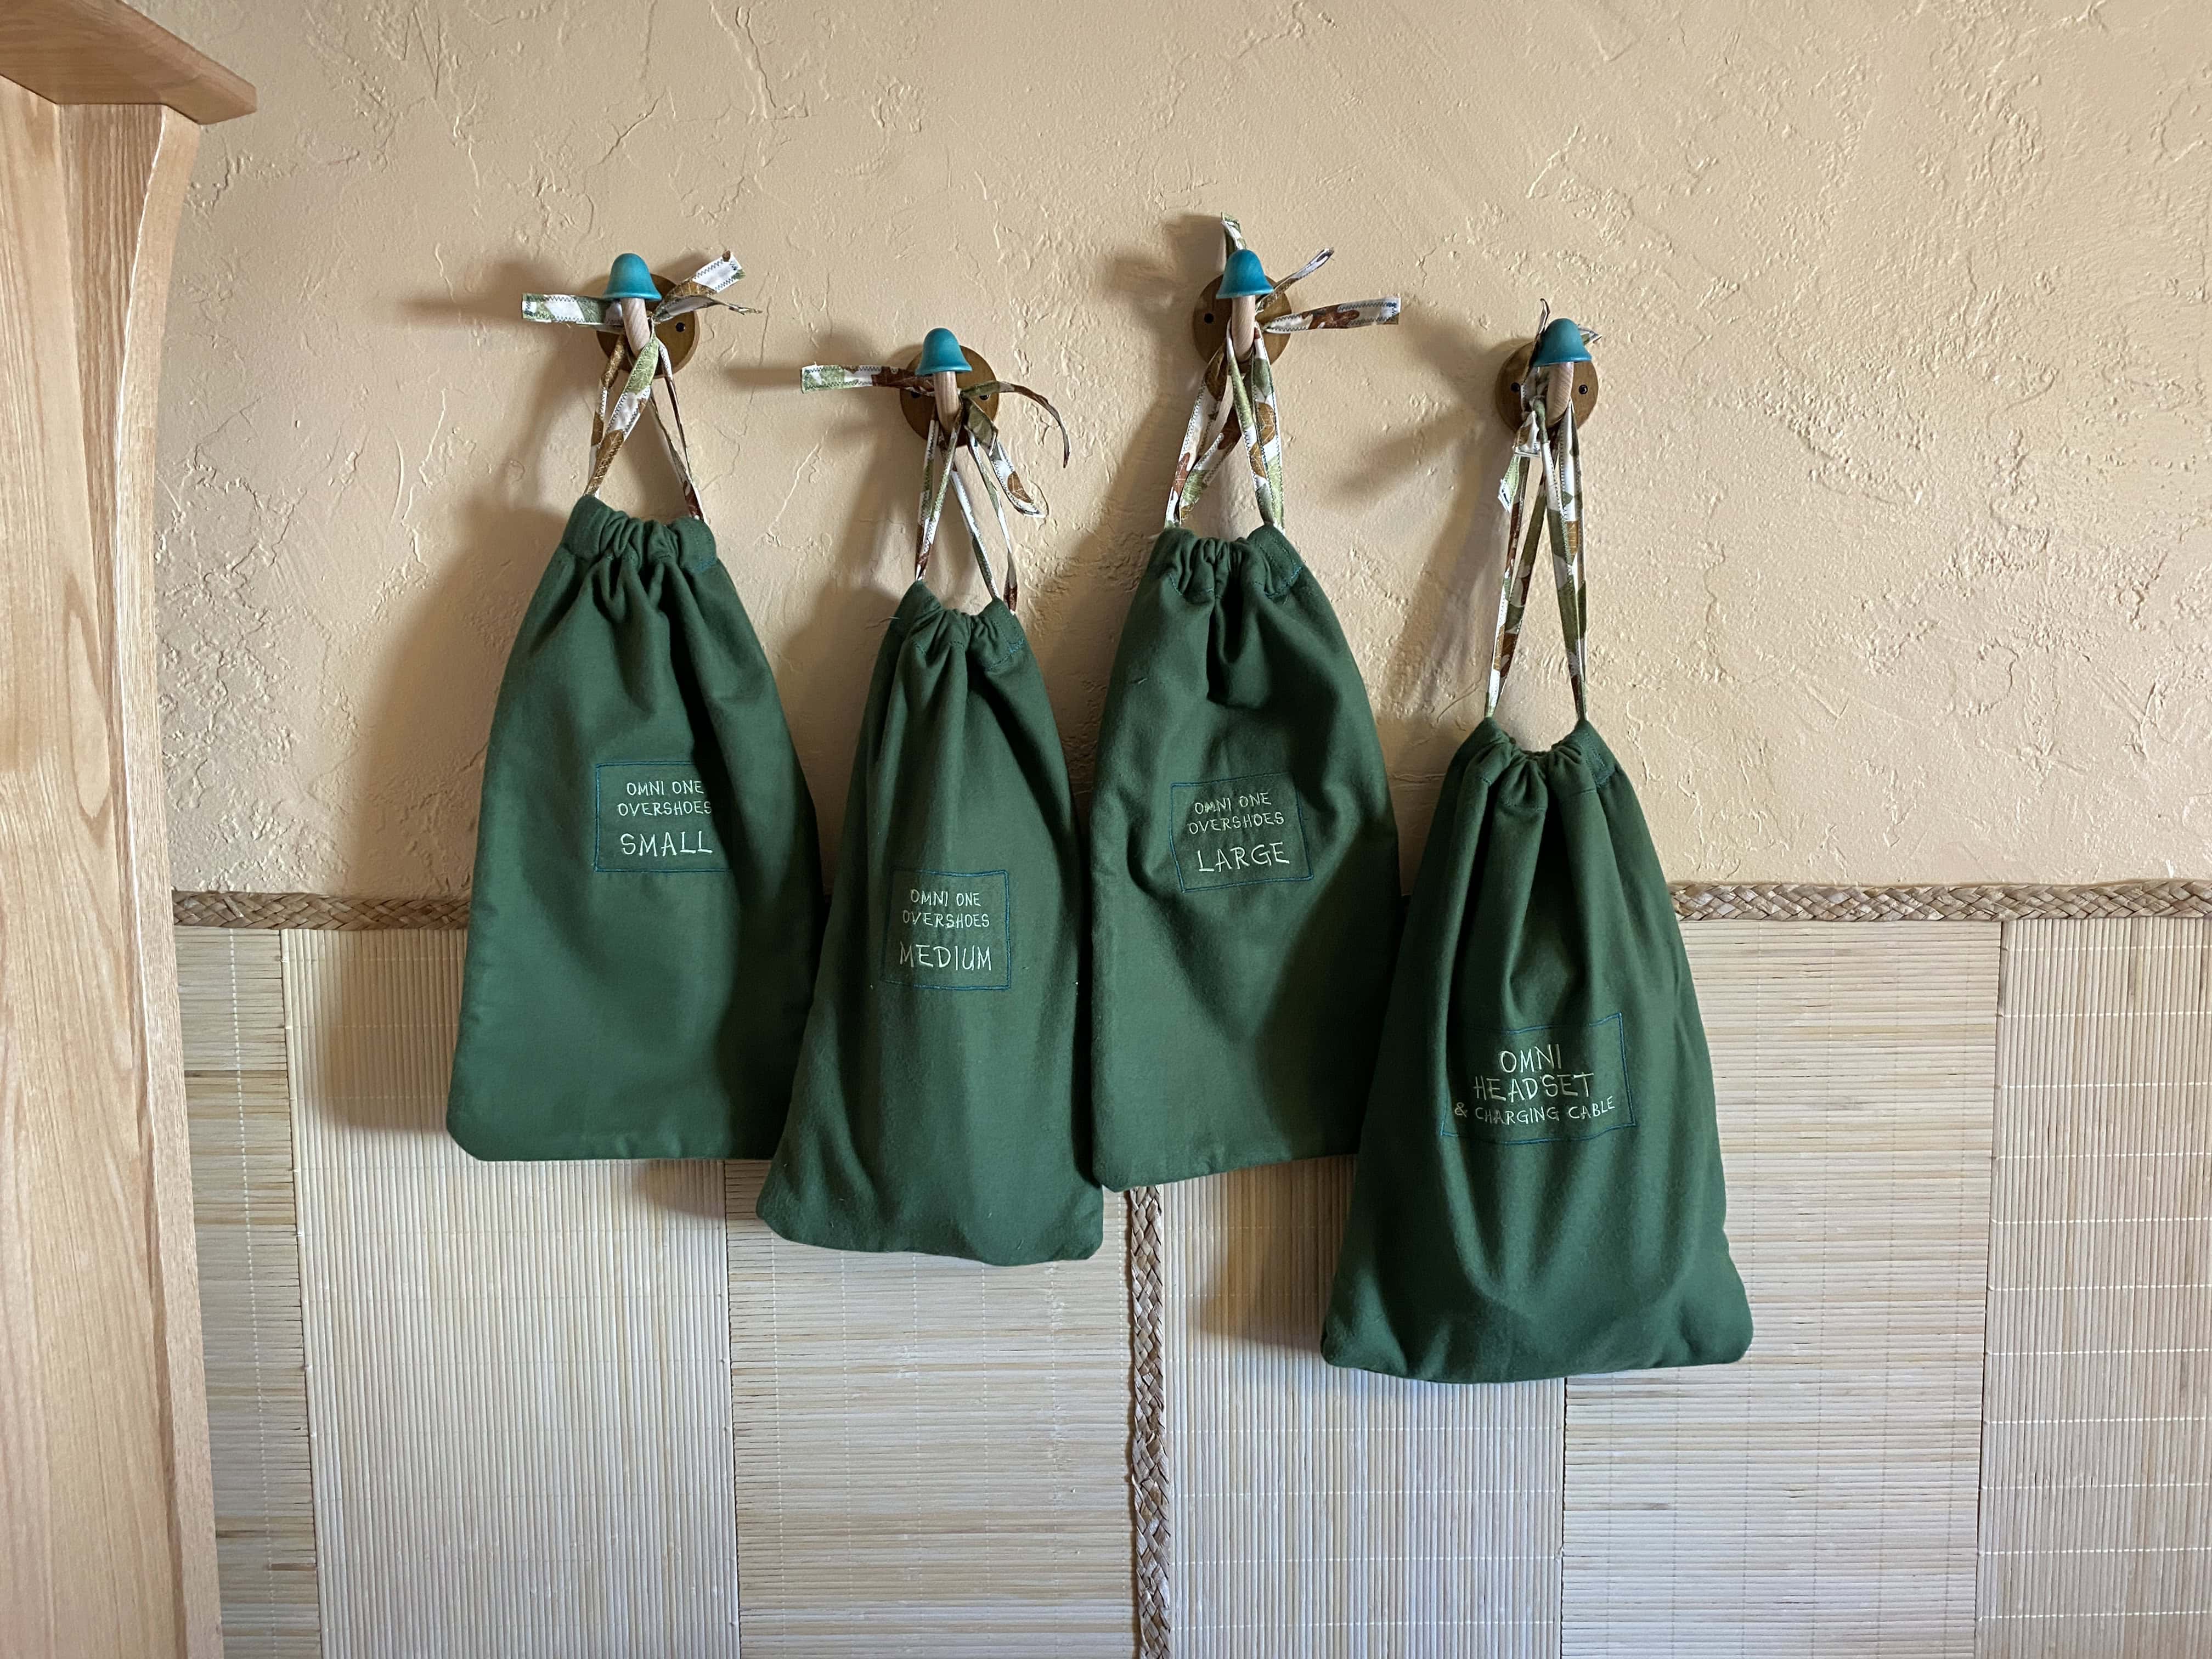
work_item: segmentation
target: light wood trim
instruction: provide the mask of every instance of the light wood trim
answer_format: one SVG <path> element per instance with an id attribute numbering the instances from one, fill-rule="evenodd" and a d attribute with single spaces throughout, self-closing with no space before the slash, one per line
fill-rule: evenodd
<path id="1" fill-rule="evenodd" d="M 204 126 L 252 112 L 258 107 L 255 89 L 246 81 L 118 0 L 8 0 L 0 8 L 0 75 L 58 105 L 165 105 Z"/>
<path id="2" fill-rule="evenodd" d="M 119 844 L 133 885 L 126 896 L 137 958 L 143 1109 L 150 1137 L 155 1234 L 154 1308 L 166 1352 L 170 1464 L 176 1553 L 188 1654 L 220 1652 L 220 1616 L 193 1210 L 173 931 L 169 917 L 167 817 L 161 749 L 153 547 L 158 510 L 155 468 L 160 372 L 173 255 L 200 129 L 165 106 L 86 106 L 63 109 L 64 153 L 77 255 L 78 356 L 94 548 L 108 571 L 114 632 L 109 691 L 123 742 L 117 799 Z"/>
<path id="3" fill-rule="evenodd" d="M 153 425 L 168 264 L 198 126 L 161 106 L 64 107 L 0 81 L 0 1652 L 27 1659 L 105 1654 L 214 1659 L 221 1647 L 173 940 L 167 927 L 168 873 L 155 692 L 150 562 Z"/>

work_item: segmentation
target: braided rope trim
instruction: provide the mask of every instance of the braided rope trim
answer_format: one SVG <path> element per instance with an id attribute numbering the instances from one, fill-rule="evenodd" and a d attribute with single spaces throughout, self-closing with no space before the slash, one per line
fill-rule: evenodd
<path id="1" fill-rule="evenodd" d="M 2212 881 L 2175 879 L 2076 885 L 1990 884 L 1850 887 L 1794 884 L 1674 884 L 1670 887 L 1678 916 L 1686 921 L 1741 920 L 1844 921 L 2068 920 L 2212 915 Z"/>
<path id="2" fill-rule="evenodd" d="M 2212 880 L 2170 879 L 2075 885 L 1991 884 L 1858 887 L 1790 884 L 1674 884 L 1671 889 L 1677 915 L 1686 921 L 1747 920 L 1832 921 L 1995 921 L 2049 919 L 2212 916 Z M 465 928 L 468 919 L 467 897 L 374 899 L 299 893 L 180 891 L 172 894 L 174 925 L 244 929 L 315 929 L 347 931 Z"/>
<path id="3" fill-rule="evenodd" d="M 315 894 L 213 891 L 173 892 L 173 918 L 175 926 L 248 929 L 306 929 L 349 931 L 416 929 L 459 930 L 467 927 L 469 906 L 467 897 L 380 899 L 345 897 Z"/>
<path id="4" fill-rule="evenodd" d="M 1127 1193 L 1127 1265 L 1130 1324 L 1131 1425 L 1129 1457 L 1137 1659 L 1170 1659 L 1169 1593 L 1170 1530 L 1164 1387 L 1162 1207 L 1157 1188 L 1136 1188 Z"/>

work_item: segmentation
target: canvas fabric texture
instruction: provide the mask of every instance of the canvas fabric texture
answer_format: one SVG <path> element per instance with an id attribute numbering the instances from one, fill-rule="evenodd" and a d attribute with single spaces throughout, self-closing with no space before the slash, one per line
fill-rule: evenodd
<path id="1" fill-rule="evenodd" d="M 1400 917 L 1398 836 L 1381 748 L 1366 691 L 1326 594 L 1281 530 L 1269 524 L 1233 541 L 1198 537 L 1177 525 L 1162 532 L 1131 605 L 1105 702 L 1090 830 L 1093 951 L 1092 1024 L 1099 1179 L 1121 1189 L 1355 1149 L 1381 1034 Z"/>
<path id="2" fill-rule="evenodd" d="M 469 1152 L 485 1159 L 768 1158 L 782 1129 L 811 989 L 823 904 L 815 816 L 769 666 L 703 520 L 641 521 L 586 495 L 578 501 L 520 628 L 499 691 L 485 762 L 459 1030 L 448 1102 L 448 1130 Z"/>
<path id="3" fill-rule="evenodd" d="M 782 1237 L 857 1251 L 915 1251 L 1009 1265 L 1086 1257 L 1102 1243 L 1103 1196 L 1092 1180 L 1079 1005 L 1085 878 L 1060 738 L 1038 669 L 1018 618 L 998 598 L 975 616 L 948 610 L 917 576 L 890 625 L 878 655 L 855 758 L 830 923 L 788 1127 L 760 1194 L 759 1216 Z"/>
<path id="4" fill-rule="evenodd" d="M 1667 884 L 1630 781 L 1586 716 L 1586 612 L 1576 438 L 1570 410 L 1553 430 L 1537 401 L 1504 488 L 1512 514 L 1487 712 L 1449 767 L 1411 904 L 1362 1138 L 1349 1218 L 1323 1333 L 1322 1352 L 1334 1364 L 1442 1382 L 1496 1382 L 1734 1361 L 1748 1348 L 1753 1322 L 1725 1235 L 1725 1193 L 1711 1071 L 1696 995 Z M 1566 738 L 1544 753 L 1527 753 L 1496 721 L 1493 709 L 1518 636 L 1539 535 L 1547 532 L 1578 721 Z"/>

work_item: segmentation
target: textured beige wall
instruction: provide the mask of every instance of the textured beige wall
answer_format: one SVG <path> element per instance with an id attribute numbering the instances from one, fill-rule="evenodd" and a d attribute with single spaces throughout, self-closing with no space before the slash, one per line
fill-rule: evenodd
<path id="1" fill-rule="evenodd" d="M 466 884 L 482 749 L 502 653 L 580 480 L 597 354 L 583 336 L 517 321 L 523 291 L 575 287 L 628 247 L 666 270 L 732 246 L 759 317 L 712 319 L 685 402 L 723 554 L 773 655 L 827 831 L 835 836 L 868 665 L 901 579 L 919 447 L 883 394 L 798 395 L 799 364 L 901 357 L 939 322 L 1066 408 L 1079 446 L 1031 550 L 1028 617 L 1081 786 L 1126 599 L 1153 532 L 1195 372 L 1187 307 L 1218 258 L 1211 213 L 1237 213 L 1272 270 L 1337 246 L 1301 303 L 1402 293 L 1403 325 L 1294 342 L 1282 365 L 1293 534 L 1337 605 L 1372 690 L 1413 854 L 1452 748 L 1478 713 L 1497 550 L 1495 366 L 1544 297 L 1602 332 L 1603 402 L 1589 430 L 1595 719 L 1634 769 L 1670 872 L 1680 878 L 1942 881 L 2212 873 L 2212 454 L 2208 454 L 2208 240 L 2212 238 L 2212 13 L 2199 0 L 1462 3 L 822 4 L 153 1 L 147 9 L 257 82 L 264 112 L 208 135 L 179 252 L 161 428 L 166 720 L 179 885 L 445 894 Z M 1534 741 L 1563 726 L 1556 647 L 1527 660 L 1508 720 Z M 674 507 L 665 465 L 623 460 L 611 500 L 663 515 Z"/>

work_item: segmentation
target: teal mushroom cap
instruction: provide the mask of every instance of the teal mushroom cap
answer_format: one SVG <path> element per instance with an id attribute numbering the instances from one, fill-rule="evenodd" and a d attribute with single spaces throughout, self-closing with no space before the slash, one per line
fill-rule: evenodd
<path id="1" fill-rule="evenodd" d="M 1249 249 L 1239 248 L 1230 253 L 1217 293 L 1220 299 L 1264 298 L 1273 291 L 1273 286 L 1265 274 L 1257 255 Z"/>
<path id="2" fill-rule="evenodd" d="M 926 333 L 916 372 L 924 376 L 945 373 L 968 373 L 973 370 L 953 332 L 947 328 L 936 327 Z"/>
<path id="3" fill-rule="evenodd" d="M 632 298 L 657 303 L 662 297 L 652 277 L 646 262 L 635 253 L 622 253 L 613 261 L 606 289 L 599 298 L 608 302 Z"/>
<path id="4" fill-rule="evenodd" d="M 1531 359 L 1531 368 L 1544 368 L 1593 361 L 1583 335 L 1577 324 L 1570 319 L 1560 318 L 1553 321 L 1546 327 L 1538 341 Z"/>

